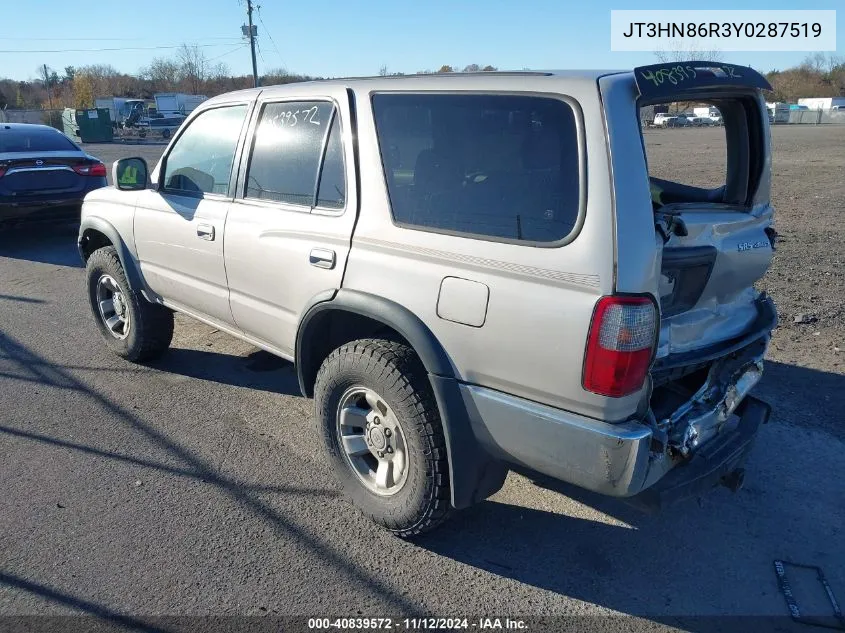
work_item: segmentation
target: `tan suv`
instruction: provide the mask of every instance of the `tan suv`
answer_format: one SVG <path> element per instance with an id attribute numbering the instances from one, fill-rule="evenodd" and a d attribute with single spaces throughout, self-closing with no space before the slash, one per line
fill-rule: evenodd
<path id="1" fill-rule="evenodd" d="M 184 123 L 152 173 L 139 157 L 115 162 L 112 187 L 92 193 L 85 200 L 78 247 L 87 264 L 87 288 L 95 320 L 109 347 L 128 360 L 143 361 L 164 353 L 172 338 L 174 310 L 185 313 L 295 363 L 303 395 L 315 398 L 317 430 L 344 491 L 366 515 L 401 536 L 417 534 L 500 488 L 511 465 L 520 465 L 601 493 L 662 504 L 723 482 L 737 488 L 751 441 L 770 408 L 746 394 L 761 376 L 763 358 L 776 317 L 772 302 L 752 288 L 771 263 L 773 244 L 768 121 L 761 92 L 767 81 L 746 67 L 693 62 L 637 68 L 633 72 L 491 73 L 341 80 L 294 84 L 229 93 L 206 101 Z M 714 105 L 724 116 L 729 168 L 722 186 L 708 190 L 649 176 L 638 112 L 640 107 L 682 100 Z"/>

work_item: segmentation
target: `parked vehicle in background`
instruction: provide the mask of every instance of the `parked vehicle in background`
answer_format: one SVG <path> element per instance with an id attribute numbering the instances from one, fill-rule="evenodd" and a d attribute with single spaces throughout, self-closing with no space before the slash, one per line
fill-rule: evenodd
<path id="1" fill-rule="evenodd" d="M 808 109 L 813 110 L 829 110 L 836 106 L 845 107 L 845 97 L 838 97 L 810 98 L 798 98 L 798 104 L 804 106 Z"/>
<path id="2" fill-rule="evenodd" d="M 170 117 L 176 115 L 180 115 L 184 116 L 188 115 L 202 103 L 209 98 L 203 95 L 194 95 L 182 93 L 158 93 L 154 95 L 156 112 L 164 117 Z"/>
<path id="3" fill-rule="evenodd" d="M 770 115 L 770 122 L 775 123 L 789 123 L 790 104 L 783 102 L 767 102 L 766 105 Z"/>
<path id="4" fill-rule="evenodd" d="M 688 119 L 689 124 L 694 127 L 707 127 L 712 126 L 713 122 L 709 116 L 707 117 L 695 116 Z"/>
<path id="5" fill-rule="evenodd" d="M 109 349 L 134 362 L 165 354 L 178 310 L 294 363 L 303 395 L 314 398 L 314 436 L 349 499 L 376 523 L 404 537 L 435 528 L 450 513 L 496 493 L 513 464 L 607 495 L 631 497 L 659 506 L 722 483 L 735 490 L 743 483 L 742 465 L 770 407 L 747 394 L 762 376 L 763 359 L 777 316 L 772 301 L 753 287 L 772 263 L 773 211 L 770 201 L 770 139 L 761 90 L 771 88 L 762 76 L 747 67 L 688 62 L 695 71 L 677 85 L 653 80 L 675 71 L 675 64 L 636 68 L 634 72 L 486 73 L 308 82 L 228 93 L 204 102 L 185 122 L 151 174 L 143 158 L 126 158 L 113 165 L 115 187 L 93 192 L 85 200 L 79 238 L 93 320 Z M 726 114 L 725 139 L 731 167 L 712 189 L 651 175 L 639 106 L 690 101 L 711 102 Z"/>
<path id="6" fill-rule="evenodd" d="M 126 121 L 135 115 L 139 118 L 142 116 L 147 104 L 144 99 L 139 99 L 115 97 L 105 97 L 95 99 L 95 108 L 108 108 L 112 123 L 116 127 L 122 127 Z"/>
<path id="7" fill-rule="evenodd" d="M 660 127 L 670 127 L 670 121 L 674 123 L 678 116 L 667 113 L 658 113 L 654 116 L 653 125 Z"/>
<path id="8" fill-rule="evenodd" d="M 666 127 L 688 127 L 692 125 L 691 121 L 685 114 L 679 114 L 669 118 L 666 123 Z"/>
<path id="9" fill-rule="evenodd" d="M 0 226 L 37 221 L 49 222 L 70 219 L 78 219 L 83 199 L 87 193 L 107 185 L 105 166 L 96 158 L 88 154 L 61 132 L 46 125 L 2 123 L 0 127 Z"/>
<path id="10" fill-rule="evenodd" d="M 711 106 L 704 107 L 697 107 L 693 108 L 693 115 L 697 117 L 711 118 L 715 117 L 720 116 L 718 108 Z"/>
<path id="11" fill-rule="evenodd" d="M 693 108 L 693 117 L 704 119 L 708 121 L 710 125 L 721 125 L 722 121 L 721 114 L 717 106 L 706 106 L 704 107 L 697 107 Z"/>

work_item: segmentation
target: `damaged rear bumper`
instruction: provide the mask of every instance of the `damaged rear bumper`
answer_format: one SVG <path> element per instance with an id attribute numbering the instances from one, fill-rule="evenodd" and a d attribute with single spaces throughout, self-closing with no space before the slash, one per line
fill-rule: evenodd
<path id="1" fill-rule="evenodd" d="M 651 497 L 641 497 L 644 503 L 662 505 L 697 493 L 720 483 L 721 479 L 741 467 L 760 426 L 768 420 L 770 410 L 768 405 L 748 395 L 731 414 L 732 424 L 696 449 L 689 458 L 672 457 L 668 452 L 654 452 L 654 434 L 646 424 L 632 421 L 619 424 L 609 424 L 477 386 L 461 385 L 461 392 L 469 413 L 474 435 L 488 454 L 505 462 L 520 465 L 560 480 L 609 496 L 626 497 L 648 493 Z"/>
<path id="2" fill-rule="evenodd" d="M 735 490 L 741 486 L 744 473 L 742 469 L 760 426 L 768 421 L 771 410 L 770 405 L 748 395 L 735 411 L 740 420 L 735 428 L 726 433 L 721 433 L 699 448 L 687 462 L 672 469 L 655 484 L 639 494 L 634 500 L 637 504 L 652 508 L 660 508 L 689 497 L 700 495 L 720 484 L 725 485 Z"/>

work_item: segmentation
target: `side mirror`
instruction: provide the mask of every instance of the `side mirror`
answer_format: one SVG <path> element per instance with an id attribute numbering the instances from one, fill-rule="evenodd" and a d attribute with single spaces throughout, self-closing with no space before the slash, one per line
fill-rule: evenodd
<path id="1" fill-rule="evenodd" d="M 143 190 L 147 188 L 148 178 L 148 167 L 146 162 L 143 158 L 137 157 L 119 159 L 113 163 L 112 172 L 112 179 L 114 184 L 119 190 L 132 191 Z"/>

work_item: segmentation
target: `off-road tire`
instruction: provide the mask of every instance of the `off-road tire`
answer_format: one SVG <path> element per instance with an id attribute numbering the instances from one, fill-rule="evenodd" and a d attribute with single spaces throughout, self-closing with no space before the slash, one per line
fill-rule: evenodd
<path id="1" fill-rule="evenodd" d="M 451 512 L 449 470 L 445 439 L 437 405 L 426 371 L 415 352 L 403 343 L 380 339 L 364 339 L 348 343 L 334 350 L 323 362 L 316 377 L 315 390 L 316 427 L 334 473 L 346 494 L 365 516 L 400 537 L 407 538 L 432 530 L 444 521 Z M 407 480 L 400 490 L 391 496 L 381 496 L 371 491 L 362 483 L 349 464 L 343 452 L 337 430 L 337 418 L 340 399 L 347 390 L 356 386 L 363 386 L 377 392 L 393 411 L 404 435 L 407 446 L 408 466 Z"/>
<path id="2" fill-rule="evenodd" d="M 95 321 L 109 348 L 118 355 L 133 362 L 142 362 L 152 360 L 160 356 L 168 349 L 172 339 L 174 324 L 173 312 L 161 305 L 151 303 L 130 287 L 115 248 L 109 245 L 93 252 L 87 262 L 86 279 L 89 302 Z M 123 339 L 115 338 L 108 330 L 101 317 L 97 303 L 96 292 L 97 283 L 103 274 L 111 276 L 120 288 L 122 295 L 128 299 L 127 306 L 130 316 L 129 334 Z"/>

